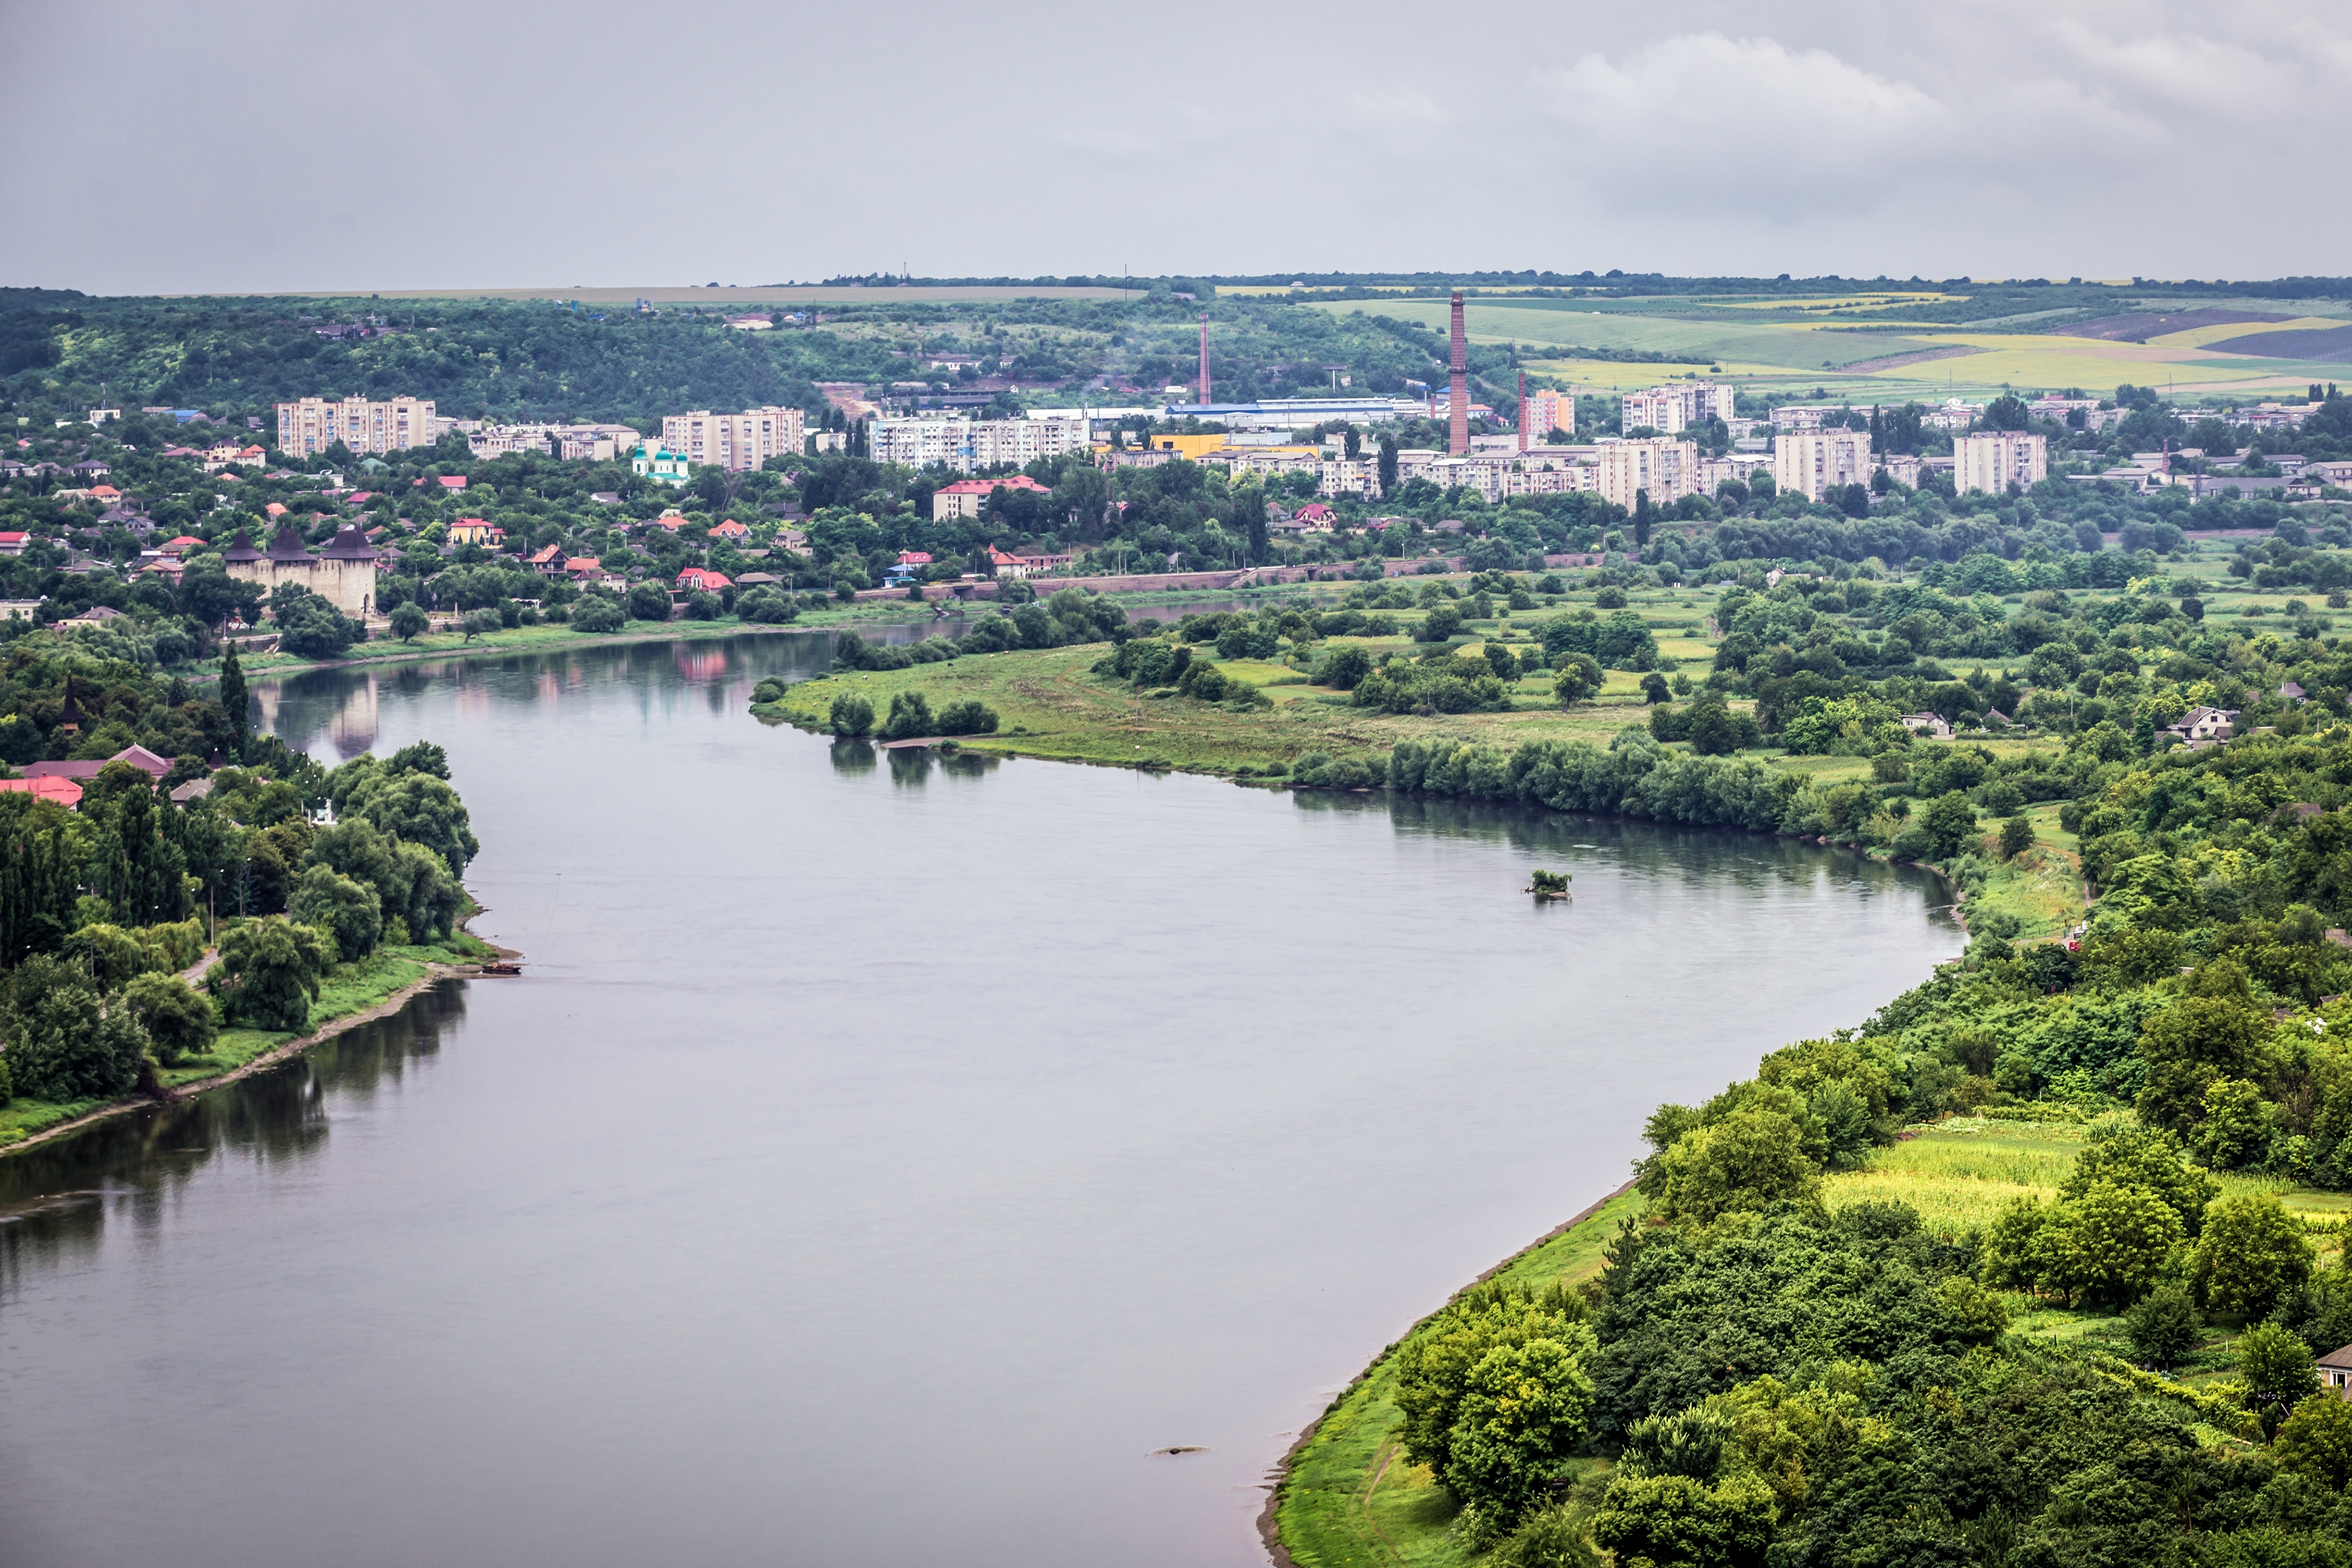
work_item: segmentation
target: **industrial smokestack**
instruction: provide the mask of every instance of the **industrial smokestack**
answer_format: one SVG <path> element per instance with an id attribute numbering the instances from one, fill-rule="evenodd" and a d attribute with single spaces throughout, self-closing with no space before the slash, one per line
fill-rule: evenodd
<path id="1" fill-rule="evenodd" d="M 1524 453 L 1529 448 L 1529 416 L 1527 398 L 1525 373 L 1523 369 L 1518 373 L 1517 405 L 1518 449 Z"/>
<path id="2" fill-rule="evenodd" d="M 1452 295 L 1449 417 L 1449 455 L 1461 456 L 1468 451 L 1468 397 L 1466 375 L 1466 341 L 1463 294 L 1457 291 Z"/>
<path id="3" fill-rule="evenodd" d="M 1200 340 L 1197 402 L 1204 405 L 1211 401 L 1211 379 L 1209 352 L 1209 316 L 1203 310 L 1200 316 Z"/>

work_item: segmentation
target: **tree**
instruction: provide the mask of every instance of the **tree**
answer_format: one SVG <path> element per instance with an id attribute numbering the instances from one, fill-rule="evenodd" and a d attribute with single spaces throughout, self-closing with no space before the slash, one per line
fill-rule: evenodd
<path id="1" fill-rule="evenodd" d="M 1573 706 L 1599 690 L 1605 678 L 1601 666 L 1591 655 L 1579 653 L 1568 656 L 1559 661 L 1555 676 L 1554 693 L 1563 708 Z"/>
<path id="2" fill-rule="evenodd" d="M 500 620 L 496 612 L 489 610 L 478 610 L 465 614 L 460 623 L 464 641 L 468 643 L 476 637 L 499 629 Z"/>
<path id="3" fill-rule="evenodd" d="M 1727 755 L 1738 750 L 1738 730 L 1729 712 L 1727 704 L 1719 693 L 1708 691 L 1693 700 L 1685 710 L 1688 740 L 1693 751 L 1702 755 Z"/>
<path id="4" fill-rule="evenodd" d="M 390 613 L 390 627 L 404 643 L 411 642 L 428 629 L 430 622 L 428 615 L 413 601 L 404 603 Z"/>
<path id="5" fill-rule="evenodd" d="M 2352 1480 L 2352 1404 L 2326 1390 L 2305 1396 L 2278 1427 L 2273 1445 L 2273 1456 L 2283 1468 L 2316 1479 L 2333 1491 L 2341 1492 Z"/>
<path id="6" fill-rule="evenodd" d="M 249 700 L 245 679 L 236 648 L 232 644 L 224 653 L 219 683 L 219 699 L 235 739 L 229 750 L 229 761 L 241 760 L 245 738 L 250 731 Z"/>
<path id="7" fill-rule="evenodd" d="M 2192 1148 L 2207 1167 L 2223 1172 L 2241 1169 L 2258 1162 L 2267 1150 L 2272 1130 L 2269 1110 L 2257 1085 L 2242 1079 L 2221 1079 L 2209 1085 L 2201 1100 L 2202 1115 L 2192 1134 Z"/>
<path id="8" fill-rule="evenodd" d="M 1372 666 L 1369 653 L 1361 646 L 1350 645 L 1331 649 L 1316 676 L 1316 683 L 1339 690 L 1353 690 L 1370 673 Z"/>
<path id="9" fill-rule="evenodd" d="M 1675 1474 L 1633 1476 L 1621 1470 L 1611 1481 L 1593 1521 L 1593 1540 L 1620 1563 L 1647 1563 L 1654 1568 L 1750 1568 L 1763 1562 L 1765 1549 L 1771 1540 L 1775 1510 L 1770 1487 L 1752 1473 L 1736 1472 L 1713 1488 L 1691 1477 Z"/>
<path id="10" fill-rule="evenodd" d="M 888 715 L 881 732 L 884 739 L 894 740 L 925 737 L 937 733 L 936 721 L 927 698 L 921 692 L 902 691 L 892 694 Z"/>
<path id="11" fill-rule="evenodd" d="M 2160 1281 L 2126 1314 L 2127 1333 L 2136 1357 L 2143 1363 L 2165 1371 L 2187 1357 L 2199 1343 L 2200 1329 L 2189 1290 L 2178 1281 Z"/>
<path id="12" fill-rule="evenodd" d="M 282 649 L 310 658 L 336 658 L 362 637 L 364 629 L 345 616 L 327 599 L 294 583 L 281 583 L 271 590 L 268 602 L 271 617 L 280 629 L 279 645 Z"/>
<path id="13" fill-rule="evenodd" d="M 643 582 L 631 586 L 626 595 L 625 605 L 628 616 L 635 619 L 648 621 L 667 621 L 670 616 L 672 605 L 669 595 L 657 584 Z"/>
<path id="14" fill-rule="evenodd" d="M 1380 442 L 1378 459 L 1378 481 L 1381 493 L 1384 498 L 1393 494 L 1398 487 L 1399 465 L 1399 447 L 1394 437 L 1383 435 Z"/>
<path id="15" fill-rule="evenodd" d="M 310 1003 L 318 996 L 322 977 L 335 960 L 335 938 L 313 927 L 273 916 L 242 921 L 225 931 L 218 945 L 218 961 L 207 980 L 217 994 L 224 994 L 231 1020 L 265 1029 L 299 1031 L 307 1026 Z"/>
<path id="16" fill-rule="evenodd" d="M 2113 1305 L 2134 1301 L 2151 1285 L 2186 1234 L 2178 1215 L 2159 1197 L 2147 1189 L 2098 1181 L 2063 1211 L 2057 1223 L 2043 1227 L 2035 1239 L 2033 1263 L 2038 1282 L 2088 1302 Z"/>
<path id="17" fill-rule="evenodd" d="M 14 1093 L 54 1102 L 110 1099 L 129 1092 L 137 1083 L 148 1042 L 129 1008 L 117 1000 L 110 1007 L 92 983 L 68 963 L 40 953 L 26 959 L 16 971 L 0 1003 L 0 1035 L 5 1035 Z"/>
<path id="18" fill-rule="evenodd" d="M 1705 1224 L 1730 1211 L 1760 1209 L 1783 1201 L 1810 1201 L 1818 1191 L 1819 1173 L 1805 1149 L 1804 1131 L 1786 1114 L 1759 1107 L 1739 1110 L 1683 1134 L 1657 1157 L 1662 1180 L 1657 1210 L 1663 1216 Z"/>
<path id="19" fill-rule="evenodd" d="M 1953 790 L 1932 801 L 1922 815 L 1921 826 L 1927 837 L 1931 857 L 1938 860 L 1952 858 L 1974 836 L 1976 829 L 1976 809 L 1964 792 Z"/>
<path id="20" fill-rule="evenodd" d="M 1672 701 L 1672 692 L 1665 679 L 1662 674 L 1652 672 L 1645 675 L 1641 684 L 1643 703 L 1653 705 Z"/>
<path id="21" fill-rule="evenodd" d="M 2031 426 L 2031 413 L 2026 402 L 2013 393 L 2005 393 L 1989 402 L 1981 419 L 1981 427 L 1988 430 L 2007 431 L 2023 431 Z"/>
<path id="22" fill-rule="evenodd" d="M 939 710 L 936 722 L 938 734 L 952 736 L 993 733 L 999 726 L 1000 719 L 997 713 L 976 700 L 967 699 L 949 703 Z"/>
<path id="23" fill-rule="evenodd" d="M 1482 1357 L 1467 1375 L 1449 1445 L 1450 1459 L 1443 1479 L 1457 1499 L 1503 1521 L 1515 1520 L 1547 1486 L 1585 1433 L 1594 1386 L 1584 1364 L 1596 1346 L 1591 1328 L 1580 1323 L 1568 1326 L 1559 1336 L 1494 1347 Z"/>
<path id="24" fill-rule="evenodd" d="M 2031 823 L 2022 816 L 2011 816 L 2001 824 L 1999 844 L 2001 856 L 2006 859 L 2012 859 L 2032 847 L 2034 840 L 2034 832 Z"/>
<path id="25" fill-rule="evenodd" d="M 626 617 L 621 606 L 606 597 L 593 596 L 583 599 L 571 616 L 570 624 L 575 631 L 592 635 L 614 633 L 623 629 Z"/>
<path id="26" fill-rule="evenodd" d="M 841 693 L 833 699 L 829 710 L 830 726 L 834 733 L 842 736 L 865 736 L 872 731 L 875 716 L 873 705 L 866 698 L 852 693 Z"/>
<path id="27" fill-rule="evenodd" d="M 1654 522 L 1654 513 L 1648 489 L 1643 488 L 1637 489 L 1633 515 L 1633 525 L 1637 546 L 1644 547 L 1648 544 Z"/>
<path id="28" fill-rule="evenodd" d="M 331 933 L 343 962 L 354 962 L 374 949 L 381 934 L 383 923 L 381 901 L 375 890 L 323 865 L 312 865 L 304 872 L 290 904 L 293 919 Z"/>
<path id="29" fill-rule="evenodd" d="M 2265 1321 L 2247 1330 L 2237 1341 L 2238 1368 L 2247 1406 L 2260 1417 L 2267 1433 L 2276 1431 L 2293 1407 L 2319 1391 L 2319 1381 L 2311 1350 L 2301 1338 L 2274 1321 Z"/>
<path id="30" fill-rule="evenodd" d="M 208 1052 L 215 1037 L 216 1022 L 212 1003 L 176 975 L 151 973 L 136 975 L 124 988 L 121 1000 L 144 1030 L 157 1062 L 163 1067 L 173 1067 L 188 1058 Z"/>
<path id="31" fill-rule="evenodd" d="M 2298 1222 L 2283 1208 L 2275 1195 L 2263 1192 L 2220 1198 L 2208 1206 L 2193 1256 L 2194 1283 L 2199 1299 L 2208 1311 L 2252 1320 L 2266 1313 L 2309 1278 L 2314 1263 L 2313 1251 Z"/>
<path id="32" fill-rule="evenodd" d="M 1603 1568 L 1603 1561 L 1590 1539 L 1590 1525 L 1584 1515 L 1570 1504 L 1555 1504 L 1528 1514 L 1513 1535 L 1487 1559 L 1488 1568 Z"/>
<path id="33" fill-rule="evenodd" d="M 1403 1416 L 1400 1436 L 1412 1462 L 1428 1465 L 1449 1487 L 1463 1440 L 1493 1442 L 1503 1435 L 1492 1429 L 1482 1436 L 1472 1431 L 1480 1419 L 1496 1419 L 1495 1400 L 1512 1380 L 1512 1363 L 1499 1363 L 1483 1379 L 1477 1374 L 1494 1352 L 1543 1342 L 1567 1345 L 1575 1360 L 1589 1352 L 1592 1342 L 1581 1301 L 1557 1289 L 1538 1294 L 1517 1285 L 1475 1286 L 1435 1315 L 1399 1350 L 1397 1404 Z M 1583 1398 L 1590 1401 L 1590 1382 L 1583 1384 Z"/>

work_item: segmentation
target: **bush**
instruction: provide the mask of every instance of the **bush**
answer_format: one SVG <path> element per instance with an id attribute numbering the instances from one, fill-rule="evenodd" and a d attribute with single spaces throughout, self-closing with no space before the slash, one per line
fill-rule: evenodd
<path id="1" fill-rule="evenodd" d="M 875 714 L 872 703 L 863 696 L 852 693 L 841 693 L 833 699 L 829 710 L 829 721 L 832 731 L 836 735 L 856 737 L 870 734 L 874 725 Z"/>
<path id="2" fill-rule="evenodd" d="M 230 1019 L 260 1028 L 299 1032 L 308 1025 L 310 1006 L 319 994 L 321 979 L 335 959 L 335 937 L 317 929 L 276 916 L 243 921 L 222 934 L 218 960 L 207 981 L 226 999 Z"/>
<path id="3" fill-rule="evenodd" d="M 920 692 L 903 691 L 893 694 L 887 719 L 881 732 L 884 739 L 896 740 L 927 737 L 938 733 L 935 718 L 926 697 Z"/>
<path id="4" fill-rule="evenodd" d="M 6 1057 L 15 1094 L 54 1102 L 110 1099 L 128 1092 L 136 1085 L 149 1041 L 130 1010 L 118 998 L 110 1008 L 89 979 L 68 963 L 39 953 L 24 960 L 9 981 L 5 1001 L 0 1001 L 0 1030 L 8 1041 Z"/>
<path id="5" fill-rule="evenodd" d="M 1314 683 L 1340 690 L 1353 690 L 1372 669 L 1370 658 L 1365 649 L 1358 646 L 1347 646 L 1331 650 L 1314 675 Z"/>
<path id="6" fill-rule="evenodd" d="M 201 1056 L 209 1050 L 215 1037 L 216 1022 L 212 1002 L 175 975 L 150 973 L 135 977 L 124 989 L 122 1001 L 145 1032 L 158 1064 L 173 1068 L 189 1057 Z"/>
<path id="7" fill-rule="evenodd" d="M 670 617 L 672 603 L 668 593 L 656 583 L 639 583 L 630 587 L 625 597 L 625 606 L 629 617 L 639 620 L 666 622 Z"/>
<path id="8" fill-rule="evenodd" d="M 599 596 L 585 599 L 572 610 L 568 624 L 575 630 L 590 635 L 607 634 L 621 631 L 625 624 L 626 616 L 621 607 L 611 600 Z"/>
<path id="9" fill-rule="evenodd" d="M 740 595 L 736 602 L 736 613 L 745 621 L 759 624 L 784 624 L 796 618 L 798 610 L 792 601 L 780 590 L 763 584 L 755 587 Z"/>
<path id="10" fill-rule="evenodd" d="M 2298 1222 L 2285 1211 L 2275 1195 L 2262 1192 L 2221 1198 L 2209 1205 L 2193 1256 L 2194 1287 L 2207 1310 L 2249 1319 L 2261 1318 L 2308 1279 L 2314 1264 L 2312 1249 Z"/>
<path id="11" fill-rule="evenodd" d="M 377 892 L 324 865 L 313 865 L 305 871 L 289 903 L 293 919 L 331 933 L 344 962 L 354 962 L 374 949 L 382 931 L 382 909 Z"/>
<path id="12" fill-rule="evenodd" d="M 766 704 L 780 700 L 788 693 L 787 684 L 773 676 L 761 679 L 755 687 L 751 700 L 754 704 Z"/>
<path id="13" fill-rule="evenodd" d="M 1000 721 L 997 712 L 975 700 L 968 699 L 950 703 L 940 710 L 937 719 L 937 732 L 942 735 L 965 735 L 994 733 Z"/>
<path id="14" fill-rule="evenodd" d="M 2158 1284 L 2126 1313 L 2126 1328 L 2136 1359 L 2158 1370 L 2169 1370 L 2194 1351 L 2199 1342 L 2199 1326 L 2189 1290 L 2177 1281 L 2165 1281 Z"/>

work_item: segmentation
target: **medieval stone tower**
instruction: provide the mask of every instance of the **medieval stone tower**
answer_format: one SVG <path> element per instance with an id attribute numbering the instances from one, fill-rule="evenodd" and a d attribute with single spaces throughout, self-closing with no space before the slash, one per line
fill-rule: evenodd
<path id="1" fill-rule="evenodd" d="M 344 526 L 318 556 L 307 551 L 295 526 L 283 524 L 266 552 L 254 547 L 247 534 L 241 531 L 223 557 L 231 578 L 257 584 L 267 591 L 289 581 L 321 595 L 346 616 L 363 620 L 375 613 L 377 552 L 356 526 Z"/>

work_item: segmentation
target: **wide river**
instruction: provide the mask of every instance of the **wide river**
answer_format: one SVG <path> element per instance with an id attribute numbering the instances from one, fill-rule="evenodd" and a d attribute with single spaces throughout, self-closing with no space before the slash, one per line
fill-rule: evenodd
<path id="1" fill-rule="evenodd" d="M 0 1163 L 0 1554 L 7 1567 L 747 1564 L 1236 1568 L 1263 1560 L 1252 1527 L 1268 1466 L 1354 1372 L 1454 1289 L 1624 1180 L 1651 1107 L 1706 1096 L 1786 1041 L 1856 1022 L 1963 945 L 1934 882 L 1845 855 L 1757 837 L 1361 796 L 1313 796 L 1040 762 L 887 756 L 753 721 L 751 685 L 822 661 L 816 637 L 772 637 L 299 678 L 259 692 L 275 730 L 327 761 L 426 736 L 446 745 L 480 838 L 476 931 L 529 954 L 526 979 L 451 984 L 276 1072 Z M 1520 891 L 1538 865 L 1574 871 L 1575 903 L 1537 908 Z"/>

